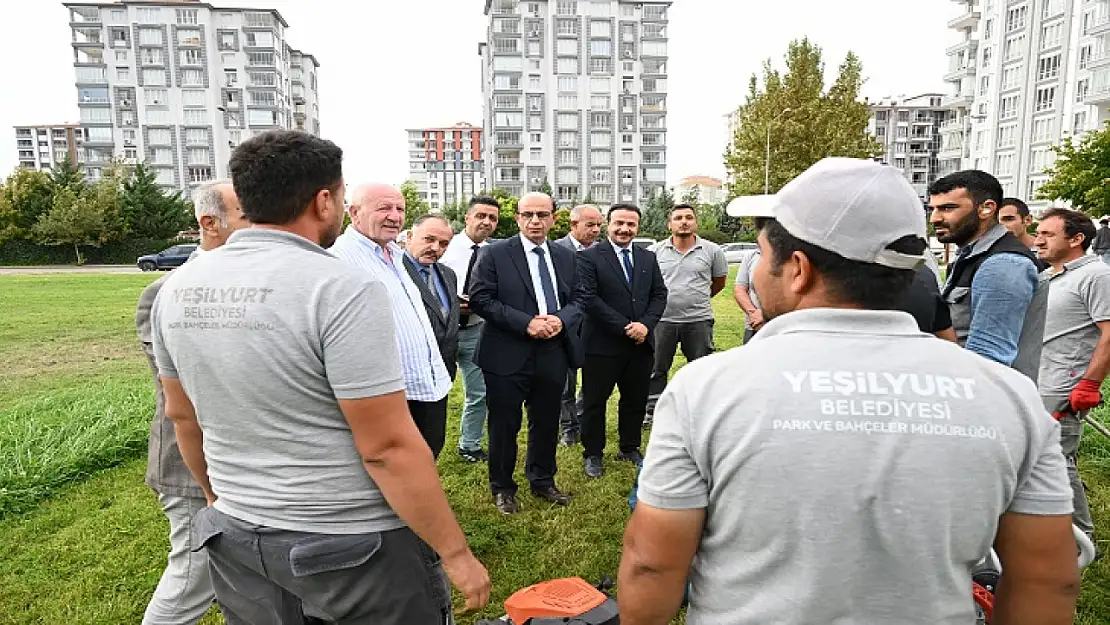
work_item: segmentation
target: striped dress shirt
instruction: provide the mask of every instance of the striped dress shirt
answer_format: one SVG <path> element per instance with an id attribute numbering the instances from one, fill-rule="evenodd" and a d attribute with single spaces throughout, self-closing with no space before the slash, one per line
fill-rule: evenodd
<path id="1" fill-rule="evenodd" d="M 388 243 L 392 261 L 386 258 L 382 247 L 350 226 L 328 250 L 335 256 L 353 266 L 367 271 L 386 285 L 389 294 L 403 371 L 407 400 L 430 402 L 441 400 L 450 391 L 451 383 L 418 288 L 408 274 L 403 264 L 404 250 L 392 241 Z"/>

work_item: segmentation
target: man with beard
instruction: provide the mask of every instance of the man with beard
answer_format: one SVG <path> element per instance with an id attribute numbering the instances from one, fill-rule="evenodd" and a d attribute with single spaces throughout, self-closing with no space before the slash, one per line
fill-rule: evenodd
<path id="1" fill-rule="evenodd" d="M 1061 423 L 1061 443 L 1067 462 L 1074 499 L 1073 523 L 1093 539 L 1094 527 L 1084 487 L 1078 472 L 1077 453 L 1083 428 L 1082 417 L 1103 400 L 1100 388 L 1110 369 L 1110 268 L 1097 257 L 1086 253 L 1095 235 L 1095 229 L 1089 217 L 1081 212 L 1063 209 L 1052 209 L 1044 214 L 1038 227 L 1037 244 L 1041 258 L 1049 263 L 1049 298 L 1039 379 L 1038 383 L 1045 406 Z"/>
<path id="2" fill-rule="evenodd" d="M 993 176 L 977 169 L 953 173 L 934 182 L 929 189 L 930 220 L 940 243 L 953 243 L 961 248 L 956 259 L 948 268 L 947 282 L 941 293 L 949 304 L 954 329 L 961 345 L 978 354 L 1016 369 L 1036 382 L 1039 369 L 1047 301 L 1047 285 L 1038 279 L 1038 261 L 1034 253 L 998 222 L 998 211 L 1003 199 L 1002 187 Z"/>
<path id="3" fill-rule="evenodd" d="M 582 424 L 582 437 L 585 474 L 591 478 L 602 477 L 607 403 L 614 387 L 618 386 L 620 398 L 618 408 L 619 452 L 616 459 L 640 464 L 643 459 L 641 452 L 641 434 L 652 367 L 654 345 L 652 333 L 659 321 L 667 304 L 667 290 L 658 264 L 650 251 L 631 244 L 638 231 L 641 213 L 635 205 L 615 204 L 610 208 L 607 240 L 581 253 L 579 257 L 586 310 L 589 320 L 584 334 L 585 360 L 583 371 L 584 410 Z"/>
<path id="4" fill-rule="evenodd" d="M 902 623 L 914 625 L 964 625 L 975 621 L 970 565 L 993 543 L 1005 569 L 996 597 L 994 623 L 1071 624 L 1080 580 L 1070 516 L 1072 505 L 1057 424 L 1045 412 L 1034 384 L 1018 372 L 920 332 L 910 315 L 893 309 L 909 287 L 926 251 L 924 216 L 918 196 L 899 170 L 863 159 L 831 158 L 819 162 L 783 188 L 760 236 L 761 260 L 755 271 L 755 286 L 767 323 L 748 345 L 693 362 L 678 372 L 660 399 L 639 485 L 638 501 L 626 531 L 618 582 L 621 625 L 667 624 L 679 608 L 689 578 L 688 622 L 739 625 L 771 623 Z"/>
<path id="5" fill-rule="evenodd" d="M 676 351 L 680 345 L 684 355 L 689 363 L 713 352 L 714 316 L 710 300 L 724 288 L 728 272 L 727 259 L 718 245 L 697 235 L 697 217 L 695 208 L 688 204 L 678 204 L 669 212 L 668 227 L 673 236 L 652 246 L 668 290 L 667 307 L 655 332 L 655 354 L 645 424 L 650 424 L 656 402 L 666 385 Z"/>
<path id="6" fill-rule="evenodd" d="M 571 230 L 565 237 L 555 241 L 555 245 L 561 245 L 577 253 L 591 248 L 597 240 L 604 222 L 604 217 L 595 205 L 577 205 L 570 212 Z M 583 399 L 581 393 L 576 397 L 578 370 L 573 368 L 568 371 L 567 383 L 564 391 L 560 418 L 561 440 L 564 445 L 570 446 L 577 443 L 580 433 L 580 424 L 583 408 Z M 585 334 L 587 318 L 583 317 L 582 322 L 577 329 L 571 329 L 581 337 Z"/>
<path id="7" fill-rule="evenodd" d="M 183 265 L 168 278 L 151 311 L 153 347 L 166 400 L 165 412 L 174 422 L 181 455 L 210 505 L 194 517 L 193 549 L 206 549 L 217 600 L 227 622 L 242 625 L 301 625 L 308 618 L 354 624 L 446 623 L 452 614 L 451 593 L 441 577 L 444 570 L 475 610 L 489 601 L 489 575 L 472 554 L 444 494 L 432 456 L 409 415 L 387 290 L 380 281 L 337 260 L 324 249 L 336 241 L 344 218 L 342 152 L 335 144 L 303 132 L 280 130 L 255 135 L 234 150 L 229 167 L 242 210 L 252 227 L 233 232 L 226 245 Z"/>
<path id="8" fill-rule="evenodd" d="M 469 306 L 469 288 L 473 278 L 473 269 L 480 249 L 490 244 L 488 239 L 495 232 L 499 220 L 500 204 L 492 197 L 477 196 L 471 200 L 465 218 L 465 228 L 453 237 L 440 263 L 453 270 L 458 278 L 458 297 L 460 304 L 457 363 L 461 371 L 465 398 L 461 418 L 461 425 L 457 452 L 463 460 L 473 463 L 488 461 L 488 456 L 481 446 L 487 417 L 486 390 L 482 372 L 474 360 L 475 353 L 483 325 L 483 319 L 472 312 Z"/>
<path id="9" fill-rule="evenodd" d="M 398 189 L 382 184 L 368 184 L 357 187 L 353 192 L 350 206 L 351 224 L 328 251 L 351 266 L 364 270 L 384 284 L 390 296 L 391 307 L 405 379 L 405 391 L 412 418 L 435 453 L 437 444 L 441 449 L 447 414 L 447 398 L 452 382 L 445 365 L 419 289 L 404 267 L 404 250 L 396 242 L 405 221 L 405 199 Z"/>

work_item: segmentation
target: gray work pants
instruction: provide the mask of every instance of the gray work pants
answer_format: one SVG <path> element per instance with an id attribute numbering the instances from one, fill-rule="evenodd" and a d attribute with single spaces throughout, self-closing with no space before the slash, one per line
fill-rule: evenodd
<path id="1" fill-rule="evenodd" d="M 659 322 L 653 331 L 655 343 L 653 371 L 649 382 L 649 394 L 646 411 L 648 418 L 652 416 L 659 397 L 665 389 L 676 352 L 680 344 L 683 355 L 689 363 L 713 352 L 713 334 L 714 320 L 710 320 L 683 323 Z"/>
<path id="2" fill-rule="evenodd" d="M 1093 540 L 1094 526 L 1084 486 L 1079 474 L 1077 461 L 1079 445 L 1083 429 L 1083 424 L 1080 416 L 1069 414 L 1060 420 L 1061 426 L 1061 443 L 1062 451 L 1066 461 L 1069 479 L 1073 493 L 1073 505 L 1075 510 L 1073 514 L 1073 523 Z M 1067 405 L 1068 397 L 1047 395 L 1042 397 L 1045 408 L 1051 413 Z"/>

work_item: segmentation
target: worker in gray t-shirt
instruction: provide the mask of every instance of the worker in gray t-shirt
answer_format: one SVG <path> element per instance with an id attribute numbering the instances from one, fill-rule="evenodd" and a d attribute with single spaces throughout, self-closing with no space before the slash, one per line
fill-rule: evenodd
<path id="1" fill-rule="evenodd" d="M 452 611 L 448 575 L 475 610 L 488 602 L 490 578 L 471 552 L 443 492 L 430 451 L 408 413 L 388 295 L 382 283 L 345 265 L 324 249 L 336 240 L 344 215 L 342 151 L 332 143 L 303 132 L 271 131 L 251 137 L 234 150 L 229 167 L 243 214 L 254 226 L 233 233 L 224 247 L 205 254 L 175 271 L 165 282 L 152 308 L 152 345 L 165 395 L 165 413 L 173 420 L 182 457 L 210 505 L 194 516 L 194 548 L 206 548 L 217 601 L 230 622 L 243 625 L 302 624 L 306 615 L 330 622 L 399 625 L 448 622 Z"/>
<path id="2" fill-rule="evenodd" d="M 1074 523 L 1093 540 L 1094 528 L 1084 486 L 1078 473 L 1077 456 L 1083 425 L 1081 418 L 1102 400 L 1100 388 L 1110 369 L 1110 268 L 1097 257 L 1086 253 L 1096 235 L 1096 231 L 1088 215 L 1067 209 L 1052 209 L 1041 216 L 1036 239 L 1040 257 L 1051 266 L 1045 271 L 1049 278 L 1048 305 L 1038 384 L 1046 408 L 1060 419 L 1061 427 L 1061 443 L 1067 462 L 1074 499 Z"/>
<path id="3" fill-rule="evenodd" d="M 754 271 L 759 261 L 760 256 L 758 248 L 745 254 L 738 266 L 733 291 L 734 299 L 745 313 L 745 329 L 743 341 L 746 345 L 763 325 L 765 321 L 759 306 L 759 298 L 753 287 L 752 279 L 754 275 Z"/>
<path id="4" fill-rule="evenodd" d="M 773 217 L 758 236 L 762 255 L 753 279 L 767 323 L 750 344 L 691 363 L 677 374 L 660 399 L 639 483 L 638 501 L 626 531 L 618 585 L 622 625 L 666 623 L 678 609 L 689 578 L 688 625 L 798 625 L 815 623 L 966 625 L 975 622 L 971 569 L 993 544 L 1004 567 L 994 610 L 995 623 L 1025 622 L 1046 625 L 1071 624 L 1078 587 L 1077 548 L 1071 525 L 1072 497 L 1059 441 L 1059 426 L 1043 408 L 1034 384 L 1024 375 L 920 331 L 911 314 L 893 309 L 912 282 L 925 252 L 925 222 L 917 195 L 899 170 L 867 160 L 832 158 L 821 160 L 778 193 Z"/>

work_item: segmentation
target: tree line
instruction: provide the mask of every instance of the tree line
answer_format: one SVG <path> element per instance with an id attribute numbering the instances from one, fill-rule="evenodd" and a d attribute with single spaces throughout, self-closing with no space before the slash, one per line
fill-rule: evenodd
<path id="1" fill-rule="evenodd" d="M 90 249 L 113 248 L 100 258 L 117 262 L 133 262 L 135 256 L 154 251 L 173 242 L 180 233 L 196 227 L 192 204 L 178 192 L 167 194 L 157 182 L 155 173 L 144 165 L 126 165 L 117 160 L 104 168 L 101 177 L 94 181 L 87 180 L 83 172 L 67 159 L 48 172 L 18 169 L 0 184 L 0 263 L 31 264 L 59 259 L 60 254 L 45 252 L 41 248 L 60 248 L 72 251 L 77 264 L 85 264 Z"/>

